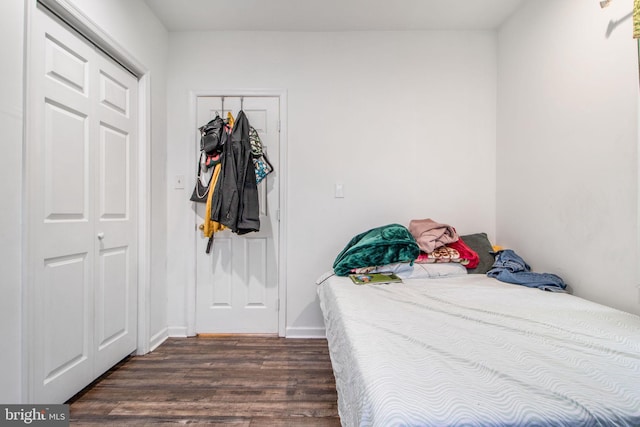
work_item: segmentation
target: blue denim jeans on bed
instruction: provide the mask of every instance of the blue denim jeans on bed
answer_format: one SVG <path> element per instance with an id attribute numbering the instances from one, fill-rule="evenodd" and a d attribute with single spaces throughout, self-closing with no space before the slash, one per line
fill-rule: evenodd
<path id="1" fill-rule="evenodd" d="M 547 291 L 564 292 L 567 287 L 562 278 L 554 274 L 548 273 L 536 273 L 530 271 L 530 266 L 519 256 L 512 250 L 503 250 L 497 253 L 492 269 L 487 272 L 487 276 L 492 277 L 504 282 L 542 289 Z"/>

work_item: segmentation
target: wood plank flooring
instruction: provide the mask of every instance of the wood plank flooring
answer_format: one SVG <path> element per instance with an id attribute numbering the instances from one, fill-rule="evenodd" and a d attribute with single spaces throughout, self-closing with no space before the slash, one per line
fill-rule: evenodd
<path id="1" fill-rule="evenodd" d="M 326 340 L 316 339 L 289 339 L 273 337 L 233 335 L 229 336 L 186 338 L 170 338 L 150 354 L 128 358 L 113 368 L 90 386 L 70 400 L 71 425 L 202 425 L 213 424 L 239 426 L 340 426 L 337 410 L 337 395 Z"/>

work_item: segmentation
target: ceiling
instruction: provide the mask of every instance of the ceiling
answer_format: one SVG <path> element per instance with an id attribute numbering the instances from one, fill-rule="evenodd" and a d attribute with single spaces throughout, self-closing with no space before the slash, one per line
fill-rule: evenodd
<path id="1" fill-rule="evenodd" d="M 316 0 L 144 0 L 169 31 L 210 31 L 214 30 L 237 31 L 383 31 L 406 30 L 458 30 L 463 29 L 478 30 L 495 29 L 516 10 L 523 0 Z"/>

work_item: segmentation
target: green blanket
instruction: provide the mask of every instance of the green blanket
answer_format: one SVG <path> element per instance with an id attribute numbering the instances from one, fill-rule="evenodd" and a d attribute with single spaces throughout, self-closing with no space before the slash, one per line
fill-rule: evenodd
<path id="1" fill-rule="evenodd" d="M 354 237 L 340 253 L 334 262 L 333 269 L 337 276 L 347 276 L 351 269 L 373 266 L 380 266 L 400 262 L 412 262 L 418 257 L 419 248 L 415 240 L 406 227 L 398 224 L 390 224 L 369 230 Z"/>

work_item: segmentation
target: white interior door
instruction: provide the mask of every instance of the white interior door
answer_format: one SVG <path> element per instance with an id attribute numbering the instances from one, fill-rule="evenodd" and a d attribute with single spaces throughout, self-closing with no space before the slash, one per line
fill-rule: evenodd
<path id="1" fill-rule="evenodd" d="M 118 361 L 135 350 L 137 330 L 137 238 L 136 209 L 137 80 L 48 13 L 38 8 L 34 15 L 30 55 L 29 139 L 27 145 L 28 281 L 31 290 L 29 304 L 31 334 L 27 336 L 30 361 L 30 401 L 46 403 L 61 403 L 76 393 Z"/>
<path id="2" fill-rule="evenodd" d="M 274 334 L 278 332 L 278 251 L 279 167 L 279 97 L 243 97 L 242 105 L 249 122 L 257 131 L 275 171 L 267 176 L 258 186 L 260 210 L 260 231 L 239 236 L 227 230 L 215 234 L 211 253 L 205 254 L 207 240 L 198 230 L 196 269 L 196 333 L 265 333 Z M 236 116 L 241 106 L 241 99 L 237 97 L 224 97 L 224 111 L 222 97 L 197 97 L 196 119 L 198 127 L 208 122 L 219 112 L 225 119 L 228 111 Z M 203 222 L 205 205 L 195 202 L 198 226 Z M 199 139 L 193 143 L 199 148 Z"/>

